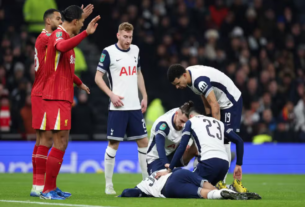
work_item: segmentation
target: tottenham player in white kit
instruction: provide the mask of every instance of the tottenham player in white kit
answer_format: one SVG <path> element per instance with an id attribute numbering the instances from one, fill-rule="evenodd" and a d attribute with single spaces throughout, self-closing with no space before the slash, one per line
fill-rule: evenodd
<path id="1" fill-rule="evenodd" d="M 166 165 L 169 165 L 176 150 L 179 145 L 182 135 L 182 130 L 184 125 L 188 120 L 188 113 L 193 104 L 194 103 L 190 101 L 185 103 L 181 107 L 172 109 L 160 117 L 155 121 L 151 130 L 151 135 L 148 147 L 147 156 L 147 167 L 149 175 L 156 171 L 166 168 Z M 180 162 L 174 167 L 181 167 L 187 165 L 188 163 L 197 153 L 195 145 L 191 145 L 187 150 Z"/>
<path id="2" fill-rule="evenodd" d="M 224 179 L 229 167 L 229 163 L 224 144 L 224 137 L 226 136 L 228 139 L 236 144 L 237 159 L 237 163 L 234 172 L 234 177 L 237 177 L 241 179 L 242 175 L 241 172 L 241 168 L 243 157 L 243 142 L 241 138 L 231 129 L 226 128 L 222 122 L 212 117 L 203 116 L 199 114 L 192 108 L 189 113 L 190 120 L 186 122 L 183 132 L 181 142 L 175 154 L 169 167 L 168 172 L 172 171 L 181 158 L 188 143 L 191 137 L 193 139 L 199 154 L 199 162 L 194 172 L 204 179 L 206 179 L 213 185 Z"/>
<path id="3" fill-rule="evenodd" d="M 169 198 L 193 198 L 216 199 L 231 199 L 235 200 L 262 199 L 259 195 L 255 193 L 238 193 L 232 190 L 227 189 L 223 189 L 219 190 L 210 184 L 207 180 L 202 178 L 196 174 L 184 169 L 175 169 L 174 171 L 158 178 L 156 178 L 156 174 L 165 170 L 162 170 L 154 173 L 148 177 L 140 183 L 134 188 L 129 189 L 125 189 L 119 197 L 146 197 Z"/>
<path id="4" fill-rule="evenodd" d="M 206 115 L 211 116 L 221 121 L 229 128 L 239 133 L 243 105 L 242 100 L 241 93 L 230 78 L 220 71 L 211 67 L 199 65 L 192 66 L 185 68 L 179 64 L 170 65 L 167 75 L 170 82 L 178 89 L 184 89 L 188 87 L 196 94 L 201 96 L 205 109 Z M 233 185 L 240 192 L 245 192 L 246 190 L 239 179 L 234 179 Z M 230 164 L 231 156 L 230 142 L 225 138 L 225 146 L 229 162 Z M 223 183 L 219 184 L 224 187 Z"/>
<path id="5" fill-rule="evenodd" d="M 106 185 L 105 194 L 116 194 L 113 187 L 112 179 L 115 162 L 116 151 L 118 150 L 119 142 L 124 140 L 125 133 L 127 136 L 127 140 L 136 140 L 138 147 L 138 153 L 139 161 L 142 172 L 143 180 L 147 177 L 146 155 L 148 143 L 146 125 L 142 114 L 146 111 L 147 105 L 147 95 L 139 60 L 139 48 L 135 45 L 131 44 L 133 36 L 133 26 L 126 22 L 120 24 L 117 35 L 118 41 L 117 43 L 107 47 L 103 51 L 97 69 L 95 80 L 96 84 L 110 97 L 110 103 L 108 116 L 107 131 L 108 146 L 105 153 L 105 173 Z M 107 73 L 110 85 L 110 90 L 103 79 L 104 73 Z M 138 94 L 138 87 L 143 97 L 141 103 Z"/>

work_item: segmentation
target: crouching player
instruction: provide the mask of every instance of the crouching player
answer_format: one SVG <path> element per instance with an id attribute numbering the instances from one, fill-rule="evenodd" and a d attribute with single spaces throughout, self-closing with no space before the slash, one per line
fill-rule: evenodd
<path id="1" fill-rule="evenodd" d="M 202 178 L 198 175 L 187 170 L 183 169 L 176 169 L 171 173 L 169 173 L 164 176 L 155 179 L 157 172 L 155 172 L 140 183 L 134 188 L 130 189 L 125 189 L 119 197 L 149 197 L 172 198 L 193 198 L 216 199 L 224 199 L 243 200 L 252 199 L 255 197 L 260 197 L 254 193 L 238 193 L 232 190 L 227 189 L 223 189 L 219 190 L 210 184 L 207 180 Z M 166 171 L 165 169 L 160 171 Z"/>
<path id="2" fill-rule="evenodd" d="M 224 124 L 220 121 L 214 118 L 205 116 L 199 114 L 192 108 L 189 112 L 190 120 L 186 122 L 184 130 L 183 130 L 181 142 L 174 156 L 167 172 L 158 173 L 157 177 L 164 175 L 171 172 L 174 168 L 181 158 L 190 139 L 192 137 L 198 150 L 199 156 L 199 162 L 194 172 L 201 177 L 208 180 L 212 185 L 216 185 L 216 183 L 223 180 L 228 170 L 229 166 L 228 158 L 224 144 L 224 138 L 225 136 L 232 142 L 236 143 L 237 153 L 237 164 L 234 171 L 234 178 L 241 179 L 242 173 L 241 167 L 243 158 L 243 143 L 241 138 L 234 132 L 231 129 L 225 130 Z"/>
<path id="3" fill-rule="evenodd" d="M 185 103 L 179 108 L 174 108 L 158 118 L 154 123 L 151 131 L 151 135 L 147 153 L 147 169 L 149 175 L 158 170 L 165 169 L 165 166 L 169 164 L 172 159 L 176 149 L 179 145 L 182 135 L 182 130 L 184 125 L 188 120 L 188 112 L 193 105 L 193 102 L 190 101 Z M 187 164 L 191 159 L 198 151 L 194 145 L 190 148 L 189 148 L 178 164 L 177 162 L 175 167 L 181 167 Z"/>

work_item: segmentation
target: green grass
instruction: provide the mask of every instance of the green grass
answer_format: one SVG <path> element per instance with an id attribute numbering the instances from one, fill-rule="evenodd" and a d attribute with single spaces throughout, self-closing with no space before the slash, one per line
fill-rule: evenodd
<path id="1" fill-rule="evenodd" d="M 64 201 L 47 201 L 37 198 L 33 198 L 29 196 L 32 178 L 32 174 L 0 174 L 0 200 L 12 200 L 38 202 L 50 203 L 50 205 L 41 205 L 30 203 L 12 203 L 0 202 L 0 207 L 27 207 L 50 206 L 54 203 L 75 204 L 118 207 L 179 207 L 197 207 L 202 206 L 207 207 L 211 206 L 216 207 L 224 206 L 227 207 L 231 206 L 238 207 L 259 207 L 300 206 L 305 207 L 305 190 L 304 186 L 305 180 L 305 175 L 243 175 L 243 183 L 249 190 L 257 193 L 262 196 L 262 200 L 256 201 L 242 201 L 220 200 L 186 199 L 173 199 L 151 198 L 117 198 L 113 196 L 104 195 L 104 174 L 60 174 L 57 183 L 61 189 L 72 193 L 72 197 Z M 134 187 L 141 179 L 141 174 L 114 174 L 114 186 L 117 193 L 121 193 L 123 189 Z M 232 182 L 232 175 L 229 175 L 228 182 Z"/>

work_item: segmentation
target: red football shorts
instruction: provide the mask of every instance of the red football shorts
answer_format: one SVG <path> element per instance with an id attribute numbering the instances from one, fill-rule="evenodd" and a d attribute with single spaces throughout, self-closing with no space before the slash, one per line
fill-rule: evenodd
<path id="1" fill-rule="evenodd" d="M 43 100 L 44 110 L 45 108 L 45 113 L 41 123 L 42 129 L 43 130 L 70 130 L 71 128 L 71 113 L 72 105 L 71 103 L 67 101 L 51 100 Z"/>
<path id="2" fill-rule="evenodd" d="M 32 125 L 33 129 L 41 129 L 41 122 L 43 119 L 44 113 L 43 100 L 41 96 L 31 96 L 32 108 Z"/>

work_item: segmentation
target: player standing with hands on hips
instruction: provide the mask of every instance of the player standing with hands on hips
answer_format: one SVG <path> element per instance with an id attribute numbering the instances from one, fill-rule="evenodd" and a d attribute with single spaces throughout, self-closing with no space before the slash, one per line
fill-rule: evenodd
<path id="1" fill-rule="evenodd" d="M 117 43 L 107 47 L 102 52 L 99 64 L 98 63 L 95 79 L 96 84 L 109 96 L 110 100 L 107 131 L 108 146 L 105 153 L 105 173 L 106 185 L 105 194 L 116 194 L 113 187 L 112 179 L 115 162 L 115 157 L 119 146 L 119 142 L 124 140 L 125 133 L 127 136 L 127 140 L 136 140 L 138 147 L 138 156 L 143 178 L 144 180 L 147 176 L 147 170 L 146 155 L 148 143 L 146 126 L 143 115 L 147 107 L 147 94 L 139 60 L 139 48 L 135 45 L 131 44 L 133 36 L 133 25 L 126 22 L 119 25 L 117 36 L 118 40 Z M 109 80 L 110 89 L 106 84 L 102 78 L 106 72 Z M 138 87 L 142 95 L 142 101 L 139 102 Z"/>

